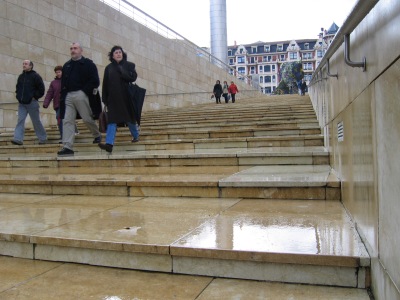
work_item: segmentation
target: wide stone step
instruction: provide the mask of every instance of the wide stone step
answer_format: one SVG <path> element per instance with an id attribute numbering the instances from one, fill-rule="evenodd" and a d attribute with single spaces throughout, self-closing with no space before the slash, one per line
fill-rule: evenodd
<path id="1" fill-rule="evenodd" d="M 53 150 L 57 149 L 61 146 L 44 145 L 46 146 L 17 147 L 12 156 L 8 152 L 0 156 L 0 167 L 8 168 L 17 167 L 22 167 L 27 168 L 31 166 L 52 167 L 77 166 L 87 167 L 110 166 L 165 166 L 245 166 L 268 165 L 325 165 L 329 163 L 329 154 L 324 147 L 271 147 L 265 148 L 261 147 L 257 148 L 205 149 L 173 150 L 165 151 L 165 149 L 149 151 L 129 151 L 123 149 L 123 145 L 115 145 L 116 151 L 110 154 L 102 150 L 96 145 L 82 145 L 82 148 L 90 148 L 83 151 L 76 151 L 74 156 L 58 157 Z M 40 150 L 47 149 L 51 150 L 41 153 L 29 154 L 27 150 L 32 148 Z M 133 147 L 131 142 L 128 147 Z M 21 150 L 20 154 L 16 150 Z"/>
<path id="2" fill-rule="evenodd" d="M 222 149 L 243 149 L 273 147 L 299 147 L 324 146 L 324 139 L 322 135 L 299 135 L 291 136 L 247 137 L 225 138 L 192 139 L 160 140 L 142 140 L 138 143 L 131 143 L 131 138 L 130 134 L 126 133 L 117 136 L 114 152 L 130 151 L 179 150 Z M 0 154 L 21 153 L 25 153 L 29 154 L 36 153 L 54 153 L 58 151 L 60 147 L 57 135 L 53 140 L 49 139 L 49 144 L 41 146 L 32 144 L 36 141 L 26 141 L 23 146 L 18 146 L 10 145 L 9 141 L 4 142 L 3 146 L 0 147 Z M 92 145 L 92 137 L 88 136 L 85 138 L 76 139 L 74 150 L 80 152 L 88 152 L 99 153 L 98 145 Z"/>
<path id="3" fill-rule="evenodd" d="M 32 193 L 62 195 L 74 194 L 89 195 L 150 196 L 161 197 L 165 196 L 182 197 L 212 197 L 227 198 L 234 197 L 268 199 L 294 199 L 305 200 L 309 199 L 340 200 L 340 183 L 327 165 L 274 165 L 261 166 L 258 162 L 256 167 L 245 161 L 241 164 L 235 158 L 220 159 L 205 157 L 202 165 L 199 161 L 186 158 L 182 161 L 164 160 L 136 160 L 122 158 L 97 160 L 84 158 L 43 160 L 34 159 L 30 161 L 25 158 L 6 161 L 2 164 L 3 168 L 0 177 L 0 192 L 7 193 Z M 218 171 L 210 173 L 209 170 L 217 167 Z"/>
<path id="4" fill-rule="evenodd" d="M 255 115 L 256 114 L 243 115 L 241 112 L 236 115 L 217 115 L 214 117 L 208 116 L 199 116 L 195 115 L 191 116 L 178 116 L 166 118 L 161 116 L 159 117 L 144 117 L 142 124 L 144 127 L 151 126 L 160 127 L 164 126 L 177 125 L 184 123 L 190 126 L 191 124 L 206 125 L 214 124 L 239 123 L 253 122 L 256 120 L 261 123 L 273 123 L 277 124 L 286 122 L 288 121 L 294 123 L 315 122 L 315 116 L 312 112 L 304 114 L 295 114 L 292 112 L 286 115 L 276 114 L 266 114 L 262 113 Z"/>
<path id="5" fill-rule="evenodd" d="M 141 132 L 140 140 L 143 141 L 187 140 L 210 139 L 246 138 L 257 137 L 268 137 L 289 136 L 288 139 L 292 136 L 302 136 L 315 135 L 320 136 L 321 132 L 319 128 L 315 127 L 309 128 L 288 128 L 280 128 L 256 129 L 248 128 L 219 130 L 213 131 L 214 130 L 182 131 L 175 130 L 160 132 Z M 91 144 L 93 140 L 92 136 L 88 134 L 80 134 L 75 139 L 77 143 L 86 143 Z M 130 141 L 132 138 L 130 134 L 124 131 L 116 135 L 116 142 Z M 31 135 L 26 137 L 24 140 L 24 145 L 38 145 L 39 142 L 35 136 Z M 59 134 L 57 133 L 48 137 L 50 144 L 58 144 L 60 140 Z M 0 146 L 12 145 L 11 141 L 12 137 L 3 137 L 0 141 Z"/>
<path id="6" fill-rule="evenodd" d="M 142 126 L 140 131 L 142 139 L 163 139 L 166 137 L 164 136 L 171 137 L 177 136 L 181 138 L 194 136 L 194 138 L 206 138 L 215 136 L 220 137 L 239 136 L 258 136 L 263 135 L 268 136 L 270 131 L 270 135 L 277 135 L 281 134 L 286 135 L 290 132 L 294 132 L 296 134 L 320 134 L 321 131 L 318 124 L 308 125 L 309 124 L 301 125 L 287 123 L 283 124 L 266 126 L 252 126 L 248 125 L 242 126 L 225 126 L 218 128 L 218 126 L 213 126 L 205 128 L 200 127 L 184 128 L 181 125 L 175 128 L 146 129 L 146 128 Z M 37 139 L 34 131 L 28 130 L 25 135 L 25 140 L 33 140 Z M 0 141 L 8 141 L 12 139 L 13 135 L 9 133 L 0 135 Z M 59 140 L 59 135 L 58 131 L 54 130 L 48 133 L 50 137 L 55 137 Z M 129 133 L 126 127 L 118 128 L 118 133 Z M 85 127 L 80 133 L 90 133 Z M 81 135 L 80 134 L 75 137 L 79 139 Z M 162 136 L 159 138 L 154 138 L 154 136 Z"/>
<path id="7" fill-rule="evenodd" d="M 370 259 L 348 215 L 339 201 L 327 201 L 270 200 L 231 198 L 154 197 L 82 196 L 65 196 L 2 194 L 0 199 L 0 254 L 31 259 L 68 262 L 180 274 L 190 274 L 229 278 L 235 278 L 362 288 L 369 287 L 369 275 Z"/>
<path id="8" fill-rule="evenodd" d="M 271 299 L 333 300 L 337 299 L 370 300 L 367 291 L 362 289 L 295 284 L 222 278 L 141 271 L 68 263 L 32 260 L 0 256 L 0 264 L 2 268 L 2 285 L 0 289 L 0 298 L 5 299 L 14 299 L 23 295 L 29 298 L 33 294 L 39 299 L 54 299 L 56 294 L 62 298 L 67 297 L 71 299 L 94 299 L 104 295 L 113 295 L 115 299 L 124 299 L 124 296 L 133 299 L 159 299 L 162 294 L 164 299 L 209 300 L 214 299 L 241 299 L 245 294 L 247 299 L 266 299 L 266 295 Z"/>

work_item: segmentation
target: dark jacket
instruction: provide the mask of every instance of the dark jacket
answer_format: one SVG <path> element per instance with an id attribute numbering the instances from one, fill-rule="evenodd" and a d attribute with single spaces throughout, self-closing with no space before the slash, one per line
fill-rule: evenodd
<path id="1" fill-rule="evenodd" d="M 107 106 L 108 112 L 108 123 L 117 123 L 117 124 L 130 122 L 132 123 L 136 122 L 133 109 L 132 102 L 129 96 L 128 89 L 129 83 L 136 81 L 137 75 L 134 63 L 123 60 L 118 64 L 115 60 L 105 68 L 102 87 L 102 101 Z"/>
<path id="2" fill-rule="evenodd" d="M 215 84 L 213 90 L 214 95 L 217 97 L 221 97 L 221 96 L 223 92 L 223 90 L 221 84 Z"/>
<path id="3" fill-rule="evenodd" d="M 60 108 L 60 116 L 63 120 L 65 113 L 65 99 L 68 92 L 73 91 L 71 88 L 72 85 L 79 86 L 82 91 L 90 98 L 91 98 L 93 94 L 93 90 L 99 86 L 100 82 L 97 68 L 93 61 L 87 58 L 82 57 L 76 65 L 79 69 L 78 73 L 80 78 L 71 78 L 72 64 L 72 60 L 70 60 L 64 64 L 62 71 L 61 89 Z M 71 83 L 71 80 L 74 80 L 74 83 Z M 92 106 L 91 104 L 92 112 L 93 110 Z"/>
<path id="4" fill-rule="evenodd" d="M 39 74 L 32 70 L 31 71 L 25 72 L 19 75 L 16 86 L 16 97 L 19 103 L 25 104 L 29 104 L 33 99 L 37 100 L 44 95 L 45 87 L 42 79 Z"/>
<path id="5" fill-rule="evenodd" d="M 47 92 L 43 103 L 43 108 L 47 108 L 52 100 L 53 100 L 53 106 L 54 110 L 58 109 L 60 105 L 61 87 L 61 78 L 56 77 L 50 84 L 49 88 Z"/>

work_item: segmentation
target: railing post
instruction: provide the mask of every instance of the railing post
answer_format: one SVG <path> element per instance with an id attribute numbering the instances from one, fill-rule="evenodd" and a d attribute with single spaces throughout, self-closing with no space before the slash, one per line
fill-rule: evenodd
<path id="1" fill-rule="evenodd" d="M 327 76 L 332 77 L 336 77 L 338 80 L 338 76 L 337 72 L 336 74 L 330 74 L 330 66 L 329 59 L 327 59 Z"/>
<path id="2" fill-rule="evenodd" d="M 352 67 L 362 67 L 364 73 L 366 70 L 366 59 L 364 56 L 362 62 L 355 62 L 351 61 L 350 56 L 350 34 L 345 34 L 344 37 L 344 56 L 346 64 Z"/>

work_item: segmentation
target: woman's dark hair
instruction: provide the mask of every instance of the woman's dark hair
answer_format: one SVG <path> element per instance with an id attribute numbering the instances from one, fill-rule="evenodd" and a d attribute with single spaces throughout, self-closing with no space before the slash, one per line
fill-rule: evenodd
<path id="1" fill-rule="evenodd" d="M 121 50 L 123 54 L 123 60 L 127 60 L 127 55 L 124 51 L 121 46 L 116 46 L 118 45 L 114 46 L 113 46 L 111 50 L 108 54 L 109 58 L 109 59 L 112 63 L 114 61 L 113 57 L 113 53 L 117 50 Z"/>

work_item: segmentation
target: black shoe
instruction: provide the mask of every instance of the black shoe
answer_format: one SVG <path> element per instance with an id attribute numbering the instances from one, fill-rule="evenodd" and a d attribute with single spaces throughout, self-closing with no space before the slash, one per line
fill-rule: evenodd
<path id="1" fill-rule="evenodd" d="M 97 137 L 93 140 L 93 144 L 99 144 L 101 142 L 102 138 L 103 137 L 99 136 Z"/>
<path id="2" fill-rule="evenodd" d="M 74 155 L 74 151 L 68 148 L 64 148 L 66 147 L 63 148 L 59 151 L 57 153 L 58 156 L 72 156 Z"/>
<path id="3" fill-rule="evenodd" d="M 139 141 L 139 138 L 134 138 L 134 140 L 133 138 L 131 142 L 134 143 Z"/>
<path id="4" fill-rule="evenodd" d="M 23 145 L 23 142 L 15 140 L 11 140 L 11 143 L 15 145 Z"/>
<path id="5" fill-rule="evenodd" d="M 106 144 L 100 143 L 98 145 L 100 149 L 104 150 L 109 153 L 112 153 L 113 147 L 114 146 L 110 144 Z"/>

